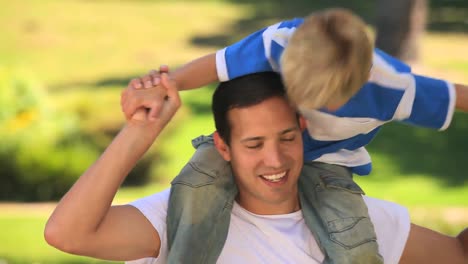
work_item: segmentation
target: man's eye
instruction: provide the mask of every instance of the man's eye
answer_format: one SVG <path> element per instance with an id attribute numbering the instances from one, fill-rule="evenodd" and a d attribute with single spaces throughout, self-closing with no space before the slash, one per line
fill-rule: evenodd
<path id="1" fill-rule="evenodd" d="M 254 145 L 247 145 L 246 147 L 250 149 L 257 149 L 261 147 L 261 144 L 256 144 Z"/>
<path id="2" fill-rule="evenodd" d="M 294 136 L 290 136 L 292 137 L 287 137 L 280 139 L 283 141 L 294 141 L 296 137 Z"/>

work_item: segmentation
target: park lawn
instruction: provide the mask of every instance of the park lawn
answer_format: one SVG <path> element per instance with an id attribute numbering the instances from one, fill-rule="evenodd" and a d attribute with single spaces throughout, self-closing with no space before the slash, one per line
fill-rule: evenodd
<path id="1" fill-rule="evenodd" d="M 399 180 L 394 182 L 374 181 L 370 178 L 357 178 L 360 184 L 369 195 L 383 198 L 403 204 L 408 206 L 414 222 L 424 226 L 429 227 L 444 233 L 454 235 L 468 225 L 468 209 L 466 188 L 461 188 L 448 190 L 433 184 L 424 177 L 418 177 L 416 175 L 405 180 Z M 0 251 L 0 259 L 8 263 L 113 263 L 65 254 L 47 245 L 43 238 L 43 229 L 47 219 L 53 209 L 53 204 L 43 205 L 37 204 L 38 210 L 32 205 L 22 208 L 2 210 L 0 217 L 0 226 L 2 230 L 0 237 L 1 244 Z M 169 187 L 167 184 L 150 184 L 143 187 L 127 187 L 120 190 L 115 198 L 115 204 L 123 204 L 143 196 L 151 194 Z M 417 196 L 410 195 L 418 190 Z M 439 200 L 438 197 L 446 197 Z"/>
<path id="2" fill-rule="evenodd" d="M 79 264 L 90 263 L 100 264 L 109 263 L 122 263 L 98 260 L 91 258 L 76 256 L 62 252 L 48 245 L 43 237 L 43 232 L 47 219 L 51 213 L 55 205 L 52 203 L 38 203 L 40 204 L 16 205 L 0 205 L 0 264 L 29 264 L 33 263 L 38 264 Z M 130 187 L 121 189 L 116 197 L 115 204 L 124 204 L 143 196 L 149 195 L 162 190 L 168 187 L 167 185 L 155 184 L 149 184 L 143 187 L 134 188 Z"/>
<path id="3" fill-rule="evenodd" d="M 73 263 L 77 264 L 92 263 L 113 263 L 82 257 L 70 255 L 59 251 L 47 245 L 43 237 L 43 230 L 47 218 L 44 214 L 36 215 L 11 215 L 3 213 L 0 216 L 0 225 L 1 229 L 0 236 L 0 263 L 4 264 L 8 263 L 15 264 L 29 264 L 33 263 L 42 264 L 48 264 Z"/>
<path id="4" fill-rule="evenodd" d="M 17 1 L 0 0 L 0 32 L 0 55 L 3 65 L 27 69 L 41 78 L 48 87 L 56 89 L 81 88 L 83 83 L 89 87 L 100 81 L 112 82 L 122 79 L 125 84 L 131 76 L 144 73 L 162 63 L 177 65 L 214 50 L 213 48 L 192 44 L 192 38 L 198 35 L 208 35 L 223 31 L 234 20 L 240 19 L 248 11 L 238 5 L 220 2 L 186 1 L 71 1 L 39 0 Z"/>

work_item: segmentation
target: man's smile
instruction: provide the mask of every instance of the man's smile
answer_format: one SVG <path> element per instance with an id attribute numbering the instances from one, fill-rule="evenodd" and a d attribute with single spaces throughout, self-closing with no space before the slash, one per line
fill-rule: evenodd
<path id="1" fill-rule="evenodd" d="M 284 183 L 287 179 L 287 172 L 289 171 L 283 171 L 281 172 L 269 174 L 264 174 L 260 175 L 260 178 L 269 183 L 276 183 L 276 184 L 280 183 Z"/>

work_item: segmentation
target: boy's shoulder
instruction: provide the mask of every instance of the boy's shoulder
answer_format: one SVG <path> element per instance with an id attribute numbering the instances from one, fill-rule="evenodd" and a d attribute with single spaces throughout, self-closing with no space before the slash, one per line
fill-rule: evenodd
<path id="1" fill-rule="evenodd" d="M 264 41 L 270 41 L 275 42 L 281 46 L 280 50 L 278 54 L 278 57 L 282 50 L 287 44 L 292 35 L 295 31 L 303 22 L 303 18 L 293 18 L 295 19 L 287 20 L 283 21 L 270 26 L 266 28 L 262 35 Z"/>
<path id="2" fill-rule="evenodd" d="M 293 19 L 281 21 L 282 22 L 277 23 L 279 29 L 280 28 L 293 28 L 300 26 L 302 23 L 303 25 L 304 19 L 302 18 L 293 18 Z"/>
<path id="3" fill-rule="evenodd" d="M 398 73 L 407 73 L 411 72 L 411 67 L 399 59 L 392 56 L 377 48 L 374 48 L 373 65 L 372 69 L 386 69 L 391 71 L 395 71 Z"/>

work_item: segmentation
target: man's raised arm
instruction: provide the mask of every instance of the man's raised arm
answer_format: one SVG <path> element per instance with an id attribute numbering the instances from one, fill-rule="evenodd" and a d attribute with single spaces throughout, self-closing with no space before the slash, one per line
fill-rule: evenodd
<path id="1" fill-rule="evenodd" d="M 135 208 L 129 205 L 121 206 L 111 206 L 112 201 L 119 187 L 129 172 L 148 149 L 173 116 L 180 106 L 180 100 L 175 83 L 169 79 L 167 74 L 162 74 L 161 79 L 161 85 L 154 89 L 166 89 L 167 97 L 162 106 L 159 116 L 154 121 L 142 120 L 130 120 L 119 133 L 101 156 L 77 181 L 61 200 L 49 219 L 45 229 L 45 238 L 49 244 L 63 251 L 75 254 L 110 260 L 129 260 L 158 255 L 161 241 L 159 235 L 147 219 Z"/>

